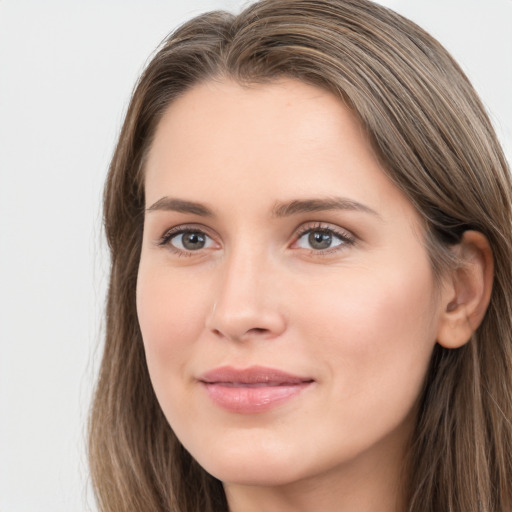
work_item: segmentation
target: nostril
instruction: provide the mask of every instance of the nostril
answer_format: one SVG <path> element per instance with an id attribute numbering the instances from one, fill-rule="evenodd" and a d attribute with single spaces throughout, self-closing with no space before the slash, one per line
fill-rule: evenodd
<path id="1" fill-rule="evenodd" d="M 269 330 L 264 328 L 252 328 L 239 335 L 223 333 L 223 331 L 218 329 L 212 329 L 212 333 L 216 336 L 222 338 L 227 337 L 225 338 L 241 339 L 247 336 L 254 336 L 259 337 L 257 336 L 263 335 L 269 332 Z"/>
<path id="2" fill-rule="evenodd" d="M 257 334 L 263 334 L 267 332 L 268 330 L 264 328 L 253 328 L 247 331 L 248 333 Z"/>
<path id="3" fill-rule="evenodd" d="M 205 319 L 205 328 L 217 339 L 225 339 L 241 341 L 250 339 L 261 340 L 271 339 L 281 334 L 285 330 L 286 324 L 284 318 L 277 309 L 253 300 L 240 300 L 236 295 L 221 304 L 215 304 L 211 313 Z"/>

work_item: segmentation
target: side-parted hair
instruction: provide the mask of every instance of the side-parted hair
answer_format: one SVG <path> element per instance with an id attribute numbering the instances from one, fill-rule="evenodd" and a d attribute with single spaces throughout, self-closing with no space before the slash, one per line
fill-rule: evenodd
<path id="1" fill-rule="evenodd" d="M 436 344 L 419 403 L 419 413 L 404 468 L 402 485 L 407 512 L 508 512 L 512 511 L 512 250 L 511 183 L 508 166 L 487 115 L 468 79 L 443 47 L 418 26 L 390 10 L 366 0 L 263 0 L 248 7 L 237 16 L 218 11 L 198 16 L 177 29 L 163 43 L 141 76 L 133 94 L 109 170 L 104 195 L 104 222 L 111 255 L 111 268 L 106 315 L 106 341 L 89 424 L 89 457 L 93 484 L 100 512 L 228 512 L 222 484 L 199 466 L 177 439 L 161 411 L 150 382 L 136 310 L 136 285 L 144 218 L 144 165 L 157 125 L 171 102 L 195 85 L 208 80 L 233 80 L 243 86 L 271 82 L 280 78 L 293 78 L 329 91 L 356 113 L 390 179 L 404 192 L 424 220 L 426 246 L 437 278 L 455 264 L 450 248 L 459 242 L 465 229 L 478 230 L 488 238 L 494 255 L 495 274 L 490 304 L 482 324 L 467 345 L 451 351 Z"/>

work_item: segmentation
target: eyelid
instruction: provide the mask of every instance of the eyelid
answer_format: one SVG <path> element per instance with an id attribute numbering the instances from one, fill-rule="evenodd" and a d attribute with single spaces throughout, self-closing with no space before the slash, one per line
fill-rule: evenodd
<path id="1" fill-rule="evenodd" d="M 218 246 L 220 245 L 216 236 L 212 233 L 210 229 L 203 225 L 193 223 L 189 224 L 180 224 L 165 230 L 163 234 L 155 241 L 155 244 L 160 247 L 164 247 L 178 254 L 190 256 L 195 253 L 199 254 L 211 248 L 204 249 L 200 249 L 196 251 L 189 251 L 180 249 L 172 244 L 171 240 L 175 237 L 181 234 L 193 232 L 198 232 L 203 234 L 209 238 Z"/>
<path id="2" fill-rule="evenodd" d="M 320 221 L 309 221 L 301 224 L 294 232 L 289 248 L 296 250 L 306 251 L 313 255 L 325 256 L 337 252 L 341 251 L 355 244 L 357 240 L 356 236 L 350 231 L 337 225 Z M 190 251 L 181 249 L 170 243 L 173 238 L 181 234 L 192 232 L 199 232 L 211 239 L 218 248 L 220 247 L 217 234 L 212 233 L 211 229 L 201 224 L 193 223 L 188 224 L 180 224 L 167 229 L 164 232 L 155 242 L 155 245 L 166 248 L 179 255 L 186 256 L 198 255 L 213 248 L 199 249 L 195 251 Z M 294 247 L 304 235 L 315 230 L 329 233 L 343 242 L 327 249 L 310 249 Z"/>
<path id="3" fill-rule="evenodd" d="M 307 222 L 298 227 L 295 232 L 291 246 L 291 249 L 305 234 L 316 231 L 322 231 L 330 233 L 334 236 L 342 240 L 342 243 L 333 247 L 321 250 L 309 249 L 309 252 L 317 255 L 326 255 L 346 249 L 347 246 L 351 246 L 355 244 L 357 240 L 356 236 L 350 231 L 334 224 L 318 221 L 311 222 Z M 302 248 L 294 248 L 298 250 Z M 307 251 L 308 249 L 303 249 Z"/>

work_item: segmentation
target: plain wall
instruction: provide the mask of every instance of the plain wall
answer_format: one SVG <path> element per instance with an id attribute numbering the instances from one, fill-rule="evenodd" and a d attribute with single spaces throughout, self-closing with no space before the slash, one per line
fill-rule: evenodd
<path id="1" fill-rule="evenodd" d="M 78 512 L 96 509 L 87 485 L 84 433 L 92 385 L 101 353 L 102 311 L 109 263 L 101 228 L 101 188 L 132 87 L 148 56 L 173 27 L 202 11 L 220 8 L 237 11 L 248 2 L 236 0 L 139 1 L 129 0 L 0 0 L 0 512 Z M 486 104 L 511 161 L 512 151 L 512 0 L 390 0 L 381 2 L 412 18 L 444 43 L 466 70 Z"/>

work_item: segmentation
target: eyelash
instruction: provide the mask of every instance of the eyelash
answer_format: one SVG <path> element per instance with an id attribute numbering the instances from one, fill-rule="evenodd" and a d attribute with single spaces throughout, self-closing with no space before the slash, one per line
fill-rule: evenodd
<path id="1" fill-rule="evenodd" d="M 191 251 L 183 250 L 179 248 L 174 246 L 171 242 L 172 239 L 180 235 L 183 235 L 189 233 L 200 233 L 213 240 L 213 238 L 206 231 L 204 227 L 200 226 L 192 226 L 194 225 L 186 226 L 181 225 L 170 229 L 164 233 L 164 234 L 157 243 L 158 246 L 165 247 L 171 251 L 179 256 L 183 256 L 188 257 L 200 252 L 200 250 L 196 251 Z"/>
<path id="2" fill-rule="evenodd" d="M 327 256 L 333 253 L 341 250 L 345 247 L 354 245 L 357 239 L 350 232 L 331 225 L 319 222 L 314 223 L 307 223 L 300 226 L 294 235 L 292 245 L 297 244 L 302 237 L 309 233 L 316 232 L 320 232 L 336 238 L 340 240 L 340 244 L 324 249 L 304 249 L 312 255 L 319 256 Z M 189 257 L 201 252 L 201 249 L 194 251 L 183 250 L 173 245 L 171 242 L 175 237 L 189 233 L 200 233 L 212 240 L 215 240 L 207 232 L 204 227 L 191 225 L 187 226 L 180 225 L 167 230 L 158 241 L 156 245 L 167 248 L 179 256 Z"/>
<path id="3" fill-rule="evenodd" d="M 306 223 L 299 228 L 296 233 L 293 244 L 296 244 L 306 234 L 314 232 L 319 232 L 330 235 L 339 239 L 341 243 L 332 247 L 320 250 L 310 249 L 308 250 L 310 254 L 317 256 L 327 256 L 342 250 L 348 246 L 353 246 L 356 242 L 355 236 L 348 231 L 332 225 L 319 222 L 314 223 Z"/>

